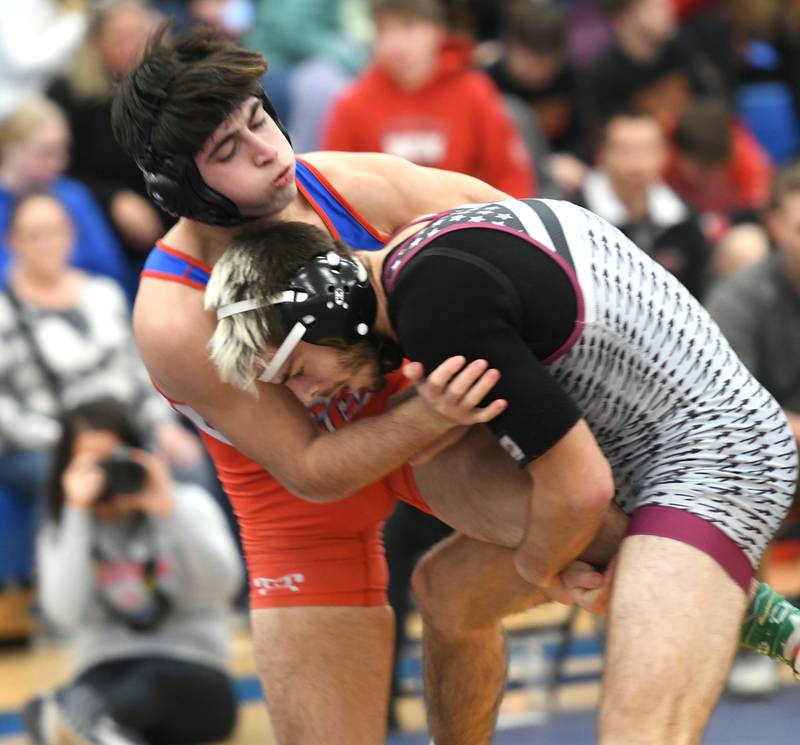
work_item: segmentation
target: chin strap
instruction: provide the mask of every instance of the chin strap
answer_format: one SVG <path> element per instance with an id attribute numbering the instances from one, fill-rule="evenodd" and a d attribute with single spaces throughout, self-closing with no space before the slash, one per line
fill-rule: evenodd
<path id="1" fill-rule="evenodd" d="M 271 383 L 292 352 L 308 330 L 308 327 L 314 320 L 313 316 L 306 316 L 296 323 L 273 356 L 264 372 L 259 375 L 257 379 L 263 382 Z"/>

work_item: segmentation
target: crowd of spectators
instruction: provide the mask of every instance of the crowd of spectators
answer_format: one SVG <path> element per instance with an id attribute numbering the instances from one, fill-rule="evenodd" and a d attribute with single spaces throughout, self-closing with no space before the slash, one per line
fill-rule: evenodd
<path id="1" fill-rule="evenodd" d="M 120 400 L 174 470 L 214 491 L 217 484 L 202 473 L 196 441 L 151 392 L 131 338 L 129 311 L 146 252 L 174 219 L 149 203 L 139 171 L 113 139 L 109 118 L 114 82 L 135 63 L 150 34 L 164 18 L 172 17 L 175 29 L 204 22 L 265 55 L 270 65 L 263 83 L 300 152 L 318 149 L 387 152 L 424 165 L 472 174 L 516 197 L 564 198 L 580 203 L 611 221 L 683 282 L 712 312 L 745 362 L 783 404 L 800 438 L 800 276 L 798 261 L 800 171 L 792 163 L 800 154 L 800 6 L 787 0 L 152 0 L 28 0 L 24 4 L 0 3 L 0 340 L 7 351 L 0 361 L 0 497 L 35 501 L 46 471 L 46 449 L 60 438 L 61 412 L 103 394 Z M 413 559 L 444 530 L 402 510 L 387 528 L 389 556 L 401 584 L 392 588 L 401 645 L 406 583 Z M 800 597 L 800 551 L 773 552 L 781 590 Z"/>

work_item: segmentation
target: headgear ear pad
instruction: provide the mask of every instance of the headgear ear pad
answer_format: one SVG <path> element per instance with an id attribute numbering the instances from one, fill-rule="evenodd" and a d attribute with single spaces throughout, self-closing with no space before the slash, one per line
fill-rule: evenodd
<path id="1" fill-rule="evenodd" d="M 306 328 L 303 338 L 306 342 L 325 346 L 346 347 L 365 340 L 376 350 L 381 375 L 401 367 L 402 359 L 400 347 L 394 340 L 375 333 L 373 329 L 377 313 L 377 299 L 366 269 L 358 259 L 342 256 L 333 251 L 315 257 L 294 276 L 287 289 L 294 291 L 294 301 L 277 304 L 288 329 L 301 322 Z"/>
<path id="2" fill-rule="evenodd" d="M 148 194 L 155 203 L 165 211 L 177 217 L 186 217 L 207 224 L 229 227 L 241 225 L 249 219 L 242 216 L 236 204 L 221 193 L 210 187 L 204 182 L 193 158 L 182 156 L 167 155 L 157 159 L 149 143 L 143 154 L 137 158 L 137 163 L 142 170 Z M 291 144 L 289 136 L 266 94 L 262 90 L 260 97 L 265 110 Z"/>
<path id="3" fill-rule="evenodd" d="M 303 340 L 312 344 L 343 347 L 352 345 L 364 339 L 369 333 L 374 323 L 377 311 L 377 300 L 364 266 L 356 259 L 343 256 L 331 251 L 317 256 L 296 273 L 286 289 L 295 291 L 295 297 L 303 299 L 277 305 L 288 329 L 301 322 L 308 327 Z"/>

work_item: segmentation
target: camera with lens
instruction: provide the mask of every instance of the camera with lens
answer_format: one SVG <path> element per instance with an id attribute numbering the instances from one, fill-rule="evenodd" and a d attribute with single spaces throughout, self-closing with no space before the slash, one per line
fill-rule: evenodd
<path id="1" fill-rule="evenodd" d="M 105 483 L 98 501 L 108 501 L 119 495 L 129 494 L 137 492 L 144 488 L 147 478 L 147 473 L 144 467 L 138 462 L 132 459 L 128 448 L 121 447 L 115 449 L 110 456 L 98 464 L 104 473 Z"/>

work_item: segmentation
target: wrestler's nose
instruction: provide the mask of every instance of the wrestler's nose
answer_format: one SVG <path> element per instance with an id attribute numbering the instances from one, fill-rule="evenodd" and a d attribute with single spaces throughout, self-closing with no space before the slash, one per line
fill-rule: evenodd
<path id="1" fill-rule="evenodd" d="M 286 384 L 291 389 L 294 394 L 302 403 L 307 404 L 316 399 L 319 394 L 321 386 L 320 382 L 315 380 L 302 380 L 298 379 L 290 380 Z"/>
<path id="2" fill-rule="evenodd" d="M 255 137 L 252 142 L 254 159 L 257 165 L 265 165 L 271 163 L 276 157 L 278 153 L 278 149 L 273 145 L 257 137 Z"/>

